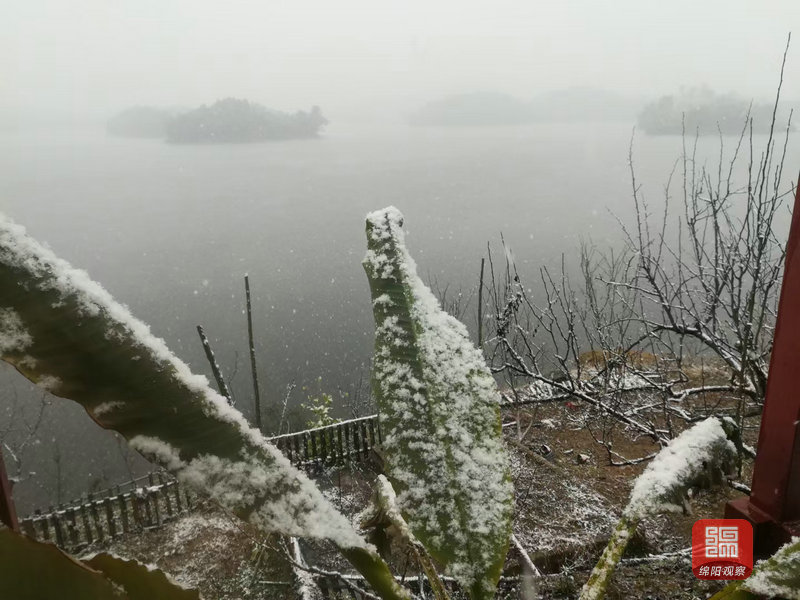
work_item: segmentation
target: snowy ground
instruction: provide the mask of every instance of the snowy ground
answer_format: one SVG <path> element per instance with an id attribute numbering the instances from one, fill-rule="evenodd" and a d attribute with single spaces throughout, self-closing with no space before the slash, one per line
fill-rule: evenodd
<path id="1" fill-rule="evenodd" d="M 520 426 L 510 425 L 504 428 L 516 491 L 515 534 L 543 574 L 537 585 L 541 598 L 575 598 L 606 543 L 609 534 L 627 501 L 633 480 L 645 465 L 610 467 L 606 450 L 594 441 L 588 431 L 576 424 L 574 407 L 567 402 L 505 414 L 505 422 L 519 421 Z M 206 599 L 293 598 L 293 575 L 280 540 L 272 539 L 260 550 L 253 530 L 208 504 L 197 512 L 154 532 L 117 539 L 113 550 L 158 565 L 184 583 L 200 587 Z M 690 546 L 691 524 L 698 518 L 720 516 L 723 502 L 739 494 L 729 488 L 701 492 L 692 502 L 694 515 L 670 515 L 645 520 L 612 581 L 607 598 L 693 599 L 705 598 L 720 585 L 696 580 L 682 551 Z M 369 464 L 354 470 L 330 470 L 316 474 L 318 482 L 334 505 L 354 520 L 370 499 L 372 485 L 380 467 L 377 457 Z M 305 560 L 324 569 L 351 571 L 336 551 L 324 544 L 301 542 Z M 630 458 L 647 455 L 655 449 L 649 441 L 615 437 L 615 450 Z M 396 572 L 416 575 L 403 552 L 389 552 Z M 512 578 L 520 572 L 516 555 L 511 550 L 506 566 L 506 573 Z M 519 431 L 528 433 L 518 442 Z M 742 480 L 748 481 L 749 473 L 745 472 Z M 516 598 L 516 594 L 497 597 Z"/>

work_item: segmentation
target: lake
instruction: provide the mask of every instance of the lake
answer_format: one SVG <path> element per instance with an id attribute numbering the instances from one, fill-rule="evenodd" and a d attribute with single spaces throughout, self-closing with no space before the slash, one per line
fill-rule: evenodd
<path id="1" fill-rule="evenodd" d="M 372 353 L 372 321 L 368 285 L 360 263 L 365 251 L 364 216 L 369 211 L 393 204 L 405 214 L 408 244 L 424 279 L 467 292 L 476 287 L 480 262 L 488 241 L 498 242 L 502 232 L 524 280 L 533 288 L 538 267 L 558 263 L 562 254 L 576 265 L 581 239 L 603 247 L 621 243 L 615 214 L 628 219 L 632 206 L 628 156 L 633 124 L 607 123 L 464 129 L 333 125 L 321 139 L 240 145 L 169 145 L 160 141 L 113 138 L 100 131 L 0 134 L 0 208 L 73 265 L 84 268 L 158 335 L 195 370 L 211 376 L 194 326 L 203 324 L 244 413 L 251 414 L 251 390 L 244 309 L 243 275 L 250 273 L 259 366 L 268 402 L 282 398 L 288 382 L 298 384 L 291 401 L 296 405 L 312 393 L 352 389 Z M 635 135 L 634 158 L 644 193 L 657 205 L 682 143 L 679 137 Z M 701 139 L 700 156 L 716 156 L 718 139 Z M 5 369 L 0 374 L 19 385 L 20 378 Z M 792 151 L 789 171 L 797 170 L 798 154 Z"/>

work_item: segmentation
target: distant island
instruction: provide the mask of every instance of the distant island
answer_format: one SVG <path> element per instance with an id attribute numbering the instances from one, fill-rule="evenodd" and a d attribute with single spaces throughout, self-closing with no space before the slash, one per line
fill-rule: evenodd
<path id="1" fill-rule="evenodd" d="M 287 113 L 269 109 L 259 104 L 242 99 L 227 98 L 192 110 L 179 112 L 150 107 L 137 107 L 125 110 L 108 121 L 107 132 L 113 136 L 163 138 L 168 142 L 193 144 L 206 143 L 241 143 L 318 137 L 320 131 L 328 122 L 317 105 L 310 110 Z"/>
<path id="2" fill-rule="evenodd" d="M 680 135 L 683 131 L 691 135 L 738 135 L 743 131 L 748 115 L 752 119 L 753 133 L 768 133 L 772 120 L 773 106 L 766 104 L 754 104 L 734 94 L 718 94 L 707 88 L 692 88 L 681 90 L 680 94 L 663 96 L 646 106 L 638 116 L 638 126 L 649 135 Z M 786 121 L 779 115 L 775 125 L 784 129 Z"/>
<path id="3" fill-rule="evenodd" d="M 633 122 L 640 105 L 639 101 L 607 90 L 577 87 L 546 92 L 528 100 L 522 100 L 510 95 L 494 92 L 477 92 L 452 95 L 426 104 L 412 114 L 409 119 L 410 124 L 422 126 L 490 126 L 515 125 L 539 122 L 624 121 Z"/>

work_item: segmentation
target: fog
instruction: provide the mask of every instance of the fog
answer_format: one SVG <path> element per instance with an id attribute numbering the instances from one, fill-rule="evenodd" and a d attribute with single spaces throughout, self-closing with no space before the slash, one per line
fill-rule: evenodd
<path id="1" fill-rule="evenodd" d="M 736 91 L 749 98 L 766 99 L 775 91 L 779 62 L 788 32 L 800 24 L 800 6 L 791 0 L 768 0 L 755 5 L 749 0 L 676 1 L 628 0 L 606 3 L 584 0 L 564 2 L 476 1 L 429 1 L 377 2 L 369 0 L 265 2 L 186 0 L 110 3 L 103 0 L 34 0 L 4 3 L 0 32 L 0 121 L 8 124 L 100 121 L 130 105 L 194 106 L 228 96 L 242 97 L 288 111 L 318 103 L 332 120 L 395 120 L 419 104 L 445 94 L 488 90 L 528 97 L 547 90 L 581 86 L 604 88 L 639 97 L 653 97 L 687 86 L 706 85 L 721 92 Z M 800 80 L 788 78 L 784 97 L 800 97 Z"/>

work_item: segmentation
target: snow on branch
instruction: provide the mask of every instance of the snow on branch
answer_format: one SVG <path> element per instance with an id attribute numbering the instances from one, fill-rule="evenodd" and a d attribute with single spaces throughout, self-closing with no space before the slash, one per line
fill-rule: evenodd
<path id="1" fill-rule="evenodd" d="M 736 449 L 719 420 L 715 418 L 709 418 L 686 430 L 662 449 L 635 482 L 625 514 L 632 518 L 640 518 L 661 512 L 680 512 L 684 510 L 687 490 L 692 487 L 722 481 L 722 477 L 729 472 L 736 459 Z"/>
<path id="2" fill-rule="evenodd" d="M 580 600 L 599 600 L 604 597 L 610 579 L 641 519 L 663 512 L 680 511 L 688 507 L 686 496 L 689 488 L 720 482 L 735 463 L 736 449 L 722 423 L 718 419 L 711 417 L 686 430 L 661 450 L 635 482 L 629 502 L 603 553 L 582 590 Z"/>

